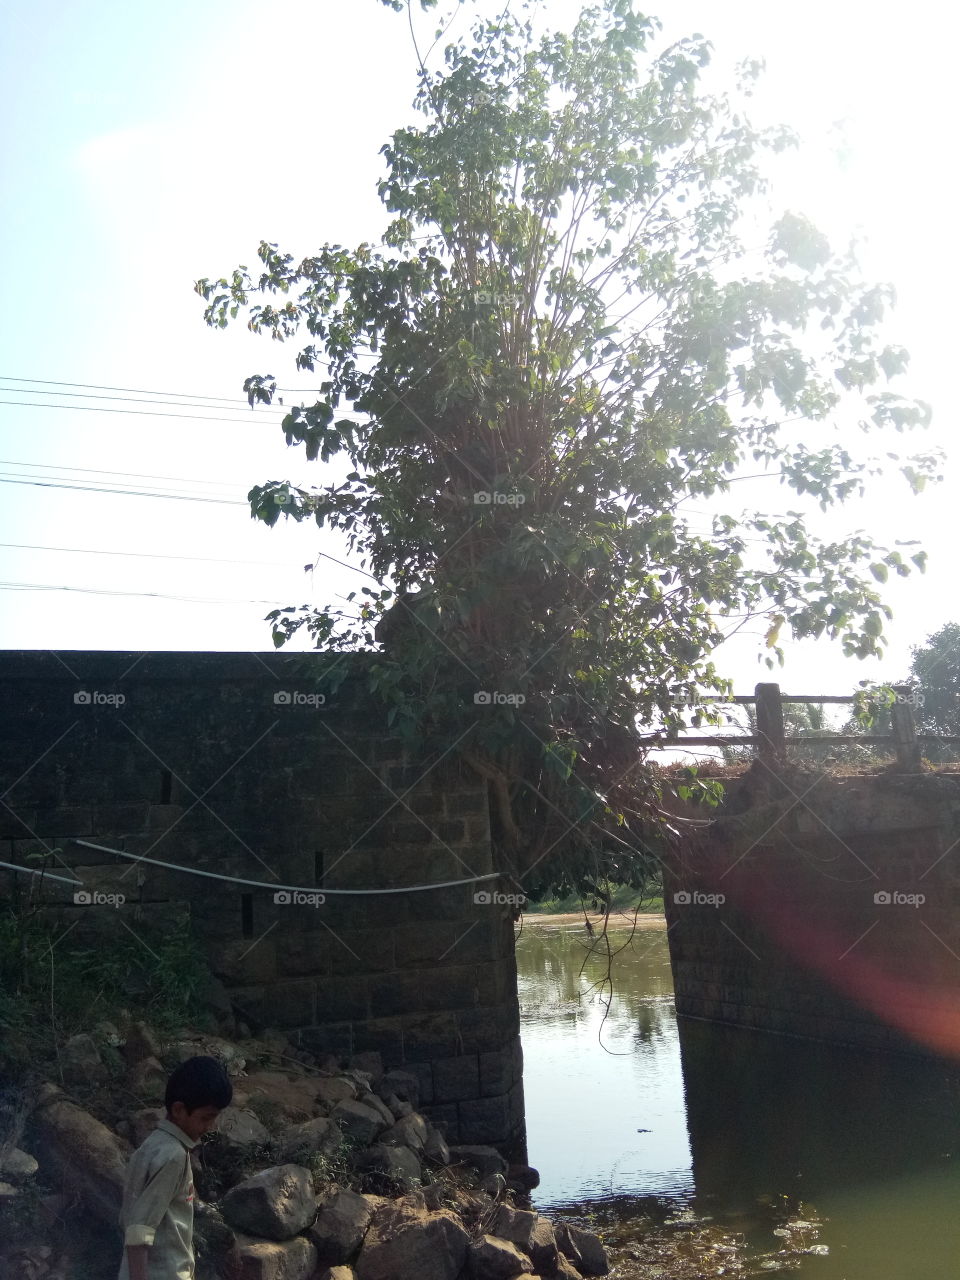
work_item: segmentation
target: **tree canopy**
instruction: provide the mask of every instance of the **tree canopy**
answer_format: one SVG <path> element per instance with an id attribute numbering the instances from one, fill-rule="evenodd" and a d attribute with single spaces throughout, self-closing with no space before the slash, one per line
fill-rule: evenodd
<path id="1" fill-rule="evenodd" d="M 712 49 L 697 35 L 656 51 L 659 24 L 628 0 L 607 0 L 584 11 L 573 30 L 536 36 L 528 11 L 474 24 L 471 34 L 445 48 L 443 69 L 419 68 L 418 123 L 398 129 L 382 149 L 387 171 L 378 188 L 390 219 L 382 247 L 325 244 L 300 262 L 271 242 L 259 244 L 260 267 L 197 283 L 209 325 L 225 327 L 243 311 L 252 332 L 297 343 L 296 368 L 323 372 L 319 398 L 291 408 L 282 422 L 287 442 L 320 463 L 349 459 L 346 478 L 309 490 L 270 480 L 250 490 L 252 516 L 272 526 L 281 517 L 344 531 L 373 581 L 358 592 L 359 615 L 294 605 L 269 615 L 278 646 L 304 627 L 319 648 L 347 651 L 373 647 L 372 629 L 392 600 L 394 625 L 369 673 L 395 731 L 422 754 L 456 752 L 492 784 L 501 857 L 529 893 L 613 879 L 641 882 L 666 827 L 656 771 L 647 766 L 636 728 L 712 718 L 701 697 L 731 691 L 710 658 L 731 619 L 765 618 L 767 653 L 782 660 L 779 635 L 835 637 L 850 656 L 882 653 L 885 607 L 877 582 L 924 564 L 861 533 L 820 540 L 801 511 L 714 514 L 709 532 L 696 531 L 682 504 L 726 495 L 746 462 L 778 474 L 785 489 L 816 498 L 823 512 L 840 505 L 890 462 L 856 455 L 850 436 L 925 426 L 929 409 L 884 387 L 907 367 L 907 353 L 880 338 L 893 290 L 861 280 L 852 250 L 835 251 L 801 212 L 783 212 L 760 238 L 751 229 L 768 157 L 796 144 L 789 129 L 755 129 L 745 106 L 760 66 L 745 64 L 731 94 L 709 94 L 701 83 Z M 903 460 L 890 452 L 915 491 L 937 472 L 932 453 Z M 258 373 L 243 384 L 252 405 L 273 402 L 276 377 Z"/>

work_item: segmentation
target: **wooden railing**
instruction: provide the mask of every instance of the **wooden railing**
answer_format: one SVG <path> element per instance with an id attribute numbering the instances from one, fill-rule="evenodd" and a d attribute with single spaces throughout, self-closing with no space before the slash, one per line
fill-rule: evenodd
<path id="1" fill-rule="evenodd" d="M 929 742 L 960 745 L 960 737 L 916 733 L 911 692 L 909 686 L 891 686 L 898 699 L 890 706 L 891 733 L 881 735 L 852 735 L 818 731 L 815 735 L 785 735 L 783 704 L 853 704 L 854 695 L 804 695 L 784 694 L 777 683 L 758 683 L 754 695 L 737 695 L 727 698 L 711 696 L 703 701 L 756 705 L 756 733 L 749 735 L 705 735 L 663 738 L 657 735 L 644 738 L 653 745 L 677 747 L 698 746 L 733 746 L 756 745 L 759 760 L 772 764 L 786 760 L 786 746 L 813 743 L 886 745 L 895 757 L 899 768 L 909 771 L 919 769 L 921 760 L 921 744 Z"/>

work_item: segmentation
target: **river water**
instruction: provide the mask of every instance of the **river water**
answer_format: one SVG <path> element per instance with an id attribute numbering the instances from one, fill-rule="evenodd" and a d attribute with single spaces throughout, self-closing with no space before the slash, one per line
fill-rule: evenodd
<path id="1" fill-rule="evenodd" d="M 619 929 L 610 936 L 625 948 L 614 958 L 614 993 L 608 1008 L 593 987 L 606 966 L 587 956 L 585 932 L 526 918 L 517 946 L 529 1161 L 542 1173 L 533 1201 L 538 1210 L 593 1212 L 603 1220 L 697 1215 L 739 1233 L 757 1250 L 777 1248 L 776 1228 L 789 1213 L 817 1217 L 820 1255 L 804 1256 L 793 1274 L 811 1280 L 960 1280 L 960 1066 L 839 1048 L 684 1019 L 675 1016 L 665 923 L 654 921 L 633 936 Z"/>

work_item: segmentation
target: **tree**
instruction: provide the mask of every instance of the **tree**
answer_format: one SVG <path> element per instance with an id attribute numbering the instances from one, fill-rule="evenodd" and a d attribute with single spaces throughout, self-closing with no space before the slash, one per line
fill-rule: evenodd
<path id="1" fill-rule="evenodd" d="M 325 463 L 345 454 L 352 468 L 342 481 L 308 491 L 275 480 L 250 490 L 252 516 L 273 525 L 280 516 L 345 531 L 371 577 L 353 621 L 334 608 L 289 607 L 269 614 L 277 646 L 304 626 L 317 646 L 340 651 L 371 647 L 370 630 L 395 592 L 414 625 L 395 628 L 368 676 L 399 736 L 429 758 L 455 750 L 492 786 L 499 857 L 530 893 L 592 886 L 608 877 L 641 886 L 667 828 L 655 769 L 646 767 L 636 727 L 717 720 L 701 694 L 731 692 L 711 661 L 723 616 L 766 616 L 768 651 L 781 659 L 779 632 L 837 637 L 848 655 L 879 654 L 887 609 L 876 592 L 876 579 L 911 571 L 903 557 L 860 533 L 833 543 L 815 538 L 801 513 L 716 515 L 710 538 L 693 533 L 680 509 L 684 499 L 725 494 L 745 459 L 774 469 L 795 493 L 815 495 L 824 511 L 861 490 L 876 461 L 856 458 L 839 442 L 837 420 L 847 399 L 905 370 L 906 352 L 881 344 L 876 331 L 893 293 L 860 281 L 852 251 L 838 254 L 802 215 L 787 212 L 771 226 L 760 270 L 746 270 L 739 223 L 764 186 L 764 158 L 795 143 L 787 129 L 755 130 L 742 105 L 760 68 L 744 66 L 735 98 L 706 95 L 699 81 L 711 47 L 697 35 L 653 54 L 659 23 L 636 12 L 632 0 L 608 0 L 584 12 L 572 33 L 535 37 L 528 16 L 476 23 L 471 36 L 447 47 L 443 72 L 419 66 L 420 125 L 399 129 L 385 146 L 386 252 L 327 244 L 301 262 L 263 241 L 260 270 L 197 283 L 209 325 L 225 327 L 244 310 L 252 332 L 301 341 L 296 368 L 325 371 L 318 401 L 291 408 L 282 422 L 286 441 Z M 929 409 L 883 389 L 865 396 L 864 430 L 926 425 Z M 273 401 L 275 377 L 255 374 L 243 384 L 252 405 Z M 929 454 L 902 464 L 914 489 L 936 473 Z"/>
<path id="2" fill-rule="evenodd" d="M 920 733 L 960 737 L 960 623 L 947 623 L 938 631 L 927 637 L 926 645 L 912 648 L 911 674 L 916 679 L 913 693 L 914 713 Z M 923 754 L 934 761 L 956 761 L 960 755 L 956 744 L 931 744 L 925 744 Z"/>

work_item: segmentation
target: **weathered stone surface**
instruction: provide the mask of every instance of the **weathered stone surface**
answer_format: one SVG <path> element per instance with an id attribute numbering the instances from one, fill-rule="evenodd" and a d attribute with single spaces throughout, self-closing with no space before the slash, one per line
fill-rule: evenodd
<path id="1" fill-rule="evenodd" d="M 387 1126 L 380 1114 L 365 1104 L 347 1099 L 338 1103 L 331 1113 L 331 1119 L 337 1123 L 344 1134 L 358 1143 L 365 1145 L 373 1142 L 376 1138 Z"/>
<path id="2" fill-rule="evenodd" d="M 553 1276 L 553 1280 L 582 1280 L 581 1274 L 567 1258 L 563 1254 L 559 1254 L 556 1270 Z"/>
<path id="3" fill-rule="evenodd" d="M 462 1101 L 479 1098 L 479 1077 L 478 1056 L 473 1054 L 438 1061 L 433 1064 L 434 1092 L 435 1103 Z"/>
<path id="4" fill-rule="evenodd" d="M 531 1236 L 528 1251 L 536 1271 L 547 1275 L 552 1274 L 558 1264 L 559 1253 L 553 1223 L 546 1218 L 536 1214 L 536 1221 Z"/>
<path id="5" fill-rule="evenodd" d="M 216 1124 L 216 1131 L 227 1144 L 239 1148 L 265 1145 L 269 1142 L 270 1134 L 253 1111 L 230 1105 L 221 1111 Z"/>
<path id="6" fill-rule="evenodd" d="M 56 1086 L 48 1084 L 41 1088 L 32 1121 L 37 1140 L 35 1147 L 37 1157 L 45 1173 L 52 1174 L 65 1189 L 78 1195 L 91 1212 L 114 1228 L 120 1209 L 129 1146 L 83 1109 L 68 1100 Z"/>
<path id="7" fill-rule="evenodd" d="M 316 1098 L 325 1108 L 334 1109 L 340 1102 L 356 1099 L 359 1091 L 355 1083 L 341 1077 L 337 1077 L 330 1079 L 320 1078 L 313 1082 L 316 1086 Z"/>
<path id="8" fill-rule="evenodd" d="M 395 1119 L 400 1119 L 413 1113 L 413 1108 L 409 1102 L 400 1099 L 394 1094 L 390 1094 L 384 1101 Z"/>
<path id="9" fill-rule="evenodd" d="M 130 1115 L 130 1135 L 132 1143 L 135 1148 L 139 1147 L 142 1143 L 157 1126 L 158 1122 L 165 1117 L 165 1109 L 160 1107 L 142 1109 Z"/>
<path id="10" fill-rule="evenodd" d="M 356 1265 L 359 1280 L 441 1280 L 456 1280 L 465 1263 L 469 1239 L 466 1230 L 454 1215 L 445 1211 L 433 1213 L 415 1213 L 384 1210 L 377 1215 L 367 1235 Z"/>
<path id="11" fill-rule="evenodd" d="M 0 1175 L 12 1182 L 19 1182 L 32 1178 L 38 1170 L 38 1162 L 31 1154 L 13 1146 L 4 1153 L 0 1153 Z"/>
<path id="12" fill-rule="evenodd" d="M 293 1164 L 284 1164 L 263 1170 L 232 1187 L 221 1199 L 220 1208 L 225 1220 L 238 1231 L 276 1241 L 289 1240 L 313 1223 L 317 1209 L 310 1173 L 306 1168 Z"/>
<path id="13" fill-rule="evenodd" d="M 352 1268 L 347 1266 L 336 1266 L 327 1269 L 320 1273 L 319 1280 L 356 1280 L 356 1274 Z"/>
<path id="14" fill-rule="evenodd" d="M 130 1074 L 130 1090 L 144 1099 L 160 1100 L 164 1098 L 168 1073 L 160 1061 L 152 1057 L 148 1057 L 137 1062 Z"/>
<path id="15" fill-rule="evenodd" d="M 364 1197 L 346 1189 L 338 1193 L 321 1203 L 320 1210 L 315 1223 L 307 1232 L 308 1238 L 316 1245 L 318 1262 L 333 1266 L 345 1263 L 354 1257 L 361 1245 L 373 1215 L 373 1208 Z"/>
<path id="16" fill-rule="evenodd" d="M 390 1109 L 375 1093 L 368 1091 L 360 1094 L 358 1101 L 369 1107 L 378 1113 L 386 1126 L 391 1127 L 395 1122 L 395 1117 Z"/>
<path id="17" fill-rule="evenodd" d="M 386 1145 L 406 1146 L 417 1152 L 422 1152 L 425 1148 L 429 1135 L 429 1129 L 427 1123 L 422 1116 L 416 1113 L 412 1113 L 393 1124 L 380 1135 L 380 1142 Z"/>
<path id="18" fill-rule="evenodd" d="M 531 1241 L 539 1216 L 534 1212 L 512 1208 L 507 1205 L 500 1205 L 490 1229 L 490 1234 L 514 1244 L 527 1254 L 531 1254 Z"/>
<path id="19" fill-rule="evenodd" d="M 64 1079 L 77 1083 L 100 1083 L 106 1079 L 107 1071 L 96 1043 L 92 1036 L 85 1033 L 81 1033 L 68 1038 L 60 1050 L 60 1061 Z"/>
<path id="20" fill-rule="evenodd" d="M 566 1223 L 558 1223 L 555 1229 L 557 1244 L 561 1252 L 583 1275 L 592 1276 L 606 1275 L 609 1271 L 609 1266 L 605 1251 L 599 1237 L 594 1233 Z"/>
<path id="21" fill-rule="evenodd" d="M 367 1051 L 354 1054 L 350 1058 L 348 1064 L 351 1069 L 362 1071 L 369 1075 L 374 1085 L 384 1076 L 384 1067 L 381 1055 L 378 1051 Z"/>
<path id="22" fill-rule="evenodd" d="M 444 1138 L 437 1130 L 431 1127 L 424 1148 L 424 1157 L 431 1162 L 444 1165 L 449 1164 L 451 1159 L 450 1151 Z"/>
<path id="23" fill-rule="evenodd" d="M 480 1178 L 484 1178 L 497 1173 L 505 1175 L 508 1167 L 506 1161 L 495 1148 L 481 1145 L 454 1145 L 449 1148 L 451 1164 L 464 1164 L 476 1171 Z"/>
<path id="24" fill-rule="evenodd" d="M 357 1160 L 357 1167 L 366 1170 L 375 1170 L 402 1183 L 412 1182 L 419 1184 L 422 1174 L 420 1162 L 416 1154 L 406 1146 L 387 1146 L 375 1144 L 360 1154 Z"/>
<path id="25" fill-rule="evenodd" d="M 510 1164 L 506 1175 L 509 1183 L 514 1184 L 527 1191 L 535 1189 L 540 1183 L 540 1176 L 538 1170 L 528 1165 Z"/>
<path id="26" fill-rule="evenodd" d="M 311 1280 L 316 1270 L 316 1252 L 312 1243 L 302 1235 L 283 1241 L 270 1241 L 239 1234 L 237 1238 L 237 1251 L 240 1263 L 240 1269 L 237 1280 Z"/>
<path id="27" fill-rule="evenodd" d="M 408 1071 L 392 1070 L 385 1073 L 381 1079 L 376 1083 L 375 1090 L 383 1100 L 391 1094 L 400 1100 L 409 1102 L 415 1110 L 419 1105 L 420 1099 L 420 1084 L 418 1076 Z"/>
<path id="28" fill-rule="evenodd" d="M 266 1124 L 288 1124 L 297 1123 L 313 1118 L 318 1110 L 325 1110 L 320 1094 L 320 1086 L 326 1082 L 316 1078 L 277 1071 L 260 1071 L 249 1074 L 243 1082 L 244 1091 L 247 1095 L 247 1106 Z"/>
<path id="29" fill-rule="evenodd" d="M 468 1253 L 468 1271 L 473 1280 L 509 1280 L 518 1275 L 532 1273 L 533 1268 L 530 1260 L 514 1244 L 485 1233 L 478 1242 L 470 1245 Z"/>
<path id="30" fill-rule="evenodd" d="M 165 1047 L 163 1056 L 173 1067 L 195 1056 L 212 1056 L 222 1064 L 230 1077 L 235 1078 L 244 1071 L 246 1064 L 245 1059 L 236 1044 L 221 1037 L 213 1035 L 206 1035 L 193 1038 L 173 1041 Z"/>
<path id="31" fill-rule="evenodd" d="M 160 1041 L 148 1024 L 142 1021 L 135 1021 L 125 1031 L 125 1037 L 121 1052 L 127 1063 L 132 1066 L 147 1058 L 159 1058 L 161 1053 Z"/>
<path id="32" fill-rule="evenodd" d="M 330 1118 L 318 1117 L 311 1120 L 290 1126 L 282 1131 L 278 1140 L 278 1157 L 285 1162 L 296 1162 L 325 1150 L 329 1150 L 339 1142 L 339 1131 Z"/>

